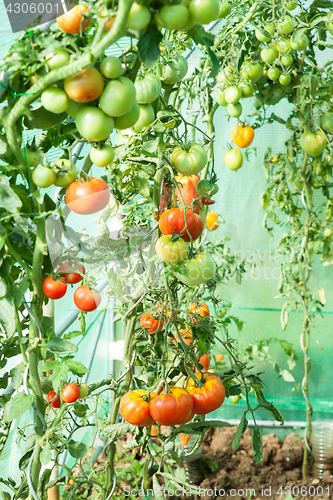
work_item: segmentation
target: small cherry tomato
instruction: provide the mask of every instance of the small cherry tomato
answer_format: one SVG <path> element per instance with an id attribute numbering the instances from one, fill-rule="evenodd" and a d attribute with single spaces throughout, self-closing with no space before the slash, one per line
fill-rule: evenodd
<path id="1" fill-rule="evenodd" d="M 74 383 L 68 383 L 63 389 L 61 393 L 62 400 L 66 403 L 72 403 L 76 401 L 80 398 L 80 390 L 78 385 Z"/>
<path id="2" fill-rule="evenodd" d="M 83 399 L 87 397 L 89 393 L 89 388 L 87 384 L 85 383 L 80 383 L 79 385 L 80 395 L 80 399 Z"/>
<path id="3" fill-rule="evenodd" d="M 83 265 L 79 263 L 74 263 L 76 264 L 71 265 L 67 263 L 64 263 L 60 265 L 59 270 L 60 275 L 65 279 L 67 283 L 71 284 L 75 284 L 79 282 L 83 279 L 85 273 L 85 269 Z"/>
<path id="4" fill-rule="evenodd" d="M 205 303 L 195 302 L 190 306 L 189 311 L 190 313 L 194 313 L 203 317 L 207 317 L 210 316 L 210 312 L 207 304 Z M 196 325 L 198 324 L 192 314 L 191 315 L 191 321 Z"/>
<path id="5" fill-rule="evenodd" d="M 54 391 L 52 390 L 48 393 L 47 397 L 47 401 L 49 402 L 53 399 L 55 400 L 49 404 L 54 408 L 60 408 L 61 404 L 61 401 L 59 396 L 55 399 L 54 399 L 57 395 L 58 394 Z"/>
<path id="6" fill-rule="evenodd" d="M 183 434 L 185 433 L 180 433 L 179 437 L 180 439 L 180 443 L 182 447 L 182 448 L 186 447 L 189 441 L 191 436 L 189 435 Z"/>
<path id="7" fill-rule="evenodd" d="M 215 222 L 218 220 L 218 215 L 216 212 L 210 211 L 208 211 L 206 217 L 206 224 L 207 228 L 211 231 L 215 231 L 219 226 L 220 225 Z"/>
<path id="8" fill-rule="evenodd" d="M 224 355 L 222 354 L 219 354 L 215 355 L 215 360 L 218 361 L 222 361 L 224 359 Z"/>
<path id="9" fill-rule="evenodd" d="M 61 30 L 69 34 L 80 34 L 81 30 L 83 32 L 88 26 L 91 20 L 87 18 L 83 18 L 82 14 L 84 14 L 89 8 L 85 5 L 77 5 L 65 14 L 57 18 L 56 19 L 57 23 Z"/>
<path id="10" fill-rule="evenodd" d="M 75 304 L 81 311 L 90 312 L 96 310 L 99 305 L 101 301 L 101 297 L 100 293 L 96 290 L 91 290 L 87 285 L 81 285 L 75 290 L 73 298 Z"/>
<path id="11" fill-rule="evenodd" d="M 50 299 L 56 300 L 62 298 L 65 294 L 67 290 L 67 285 L 66 281 L 62 279 L 60 280 L 54 280 L 50 277 L 46 277 L 43 283 L 43 291 L 46 297 Z"/>

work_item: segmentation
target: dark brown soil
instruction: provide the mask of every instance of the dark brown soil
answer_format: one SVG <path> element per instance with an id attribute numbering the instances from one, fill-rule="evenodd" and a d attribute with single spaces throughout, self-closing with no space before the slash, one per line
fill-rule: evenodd
<path id="1" fill-rule="evenodd" d="M 242 500 L 268 498 L 276 500 L 286 499 L 289 494 L 294 498 L 302 498 L 318 500 L 324 498 L 333 498 L 333 479 L 327 470 L 321 480 L 311 477 L 307 481 L 302 481 L 302 466 L 304 441 L 292 432 L 284 441 L 280 441 L 274 433 L 263 436 L 263 464 L 255 462 L 251 446 L 251 433 L 249 429 L 243 435 L 239 449 L 235 453 L 231 447 L 236 427 L 217 430 L 211 430 L 207 432 L 202 447 L 202 457 L 204 462 L 211 461 L 217 462 L 219 469 L 215 474 L 208 473 L 208 477 L 201 482 L 200 487 L 209 490 L 199 498 L 203 500 L 221 500 L 227 496 L 236 500 Z M 255 494 L 251 496 L 250 489 L 255 490 Z M 309 471 L 312 476 L 311 465 Z"/>

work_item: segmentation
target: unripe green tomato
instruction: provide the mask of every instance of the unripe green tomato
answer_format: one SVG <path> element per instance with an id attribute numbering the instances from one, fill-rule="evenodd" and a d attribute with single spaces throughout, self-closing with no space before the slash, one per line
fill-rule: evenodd
<path id="1" fill-rule="evenodd" d="M 191 16 L 194 21 L 199 24 L 207 24 L 217 19 L 219 15 L 220 9 L 220 0 L 191 0 L 188 7 Z"/>
<path id="2" fill-rule="evenodd" d="M 287 10 L 291 11 L 295 9 L 298 5 L 298 2 L 295 0 L 288 0 L 290 1 L 285 1 L 284 3 Z"/>
<path id="3" fill-rule="evenodd" d="M 317 130 L 316 133 L 308 132 L 303 133 L 300 139 L 300 145 L 303 151 L 307 154 L 313 158 L 315 158 L 321 155 L 325 149 L 327 145 L 327 140 L 324 134 L 321 130 Z"/>
<path id="4" fill-rule="evenodd" d="M 54 183 L 56 179 L 56 175 L 54 171 L 51 169 L 45 166 L 39 166 L 34 169 L 34 170 L 32 174 L 32 179 L 35 185 L 39 187 L 44 188 L 50 187 Z"/>
<path id="5" fill-rule="evenodd" d="M 30 168 L 34 167 L 40 160 L 41 158 L 41 153 L 39 149 L 29 149 L 29 147 L 25 147 L 23 151 L 23 155 L 26 161 L 27 166 Z"/>
<path id="6" fill-rule="evenodd" d="M 103 146 L 99 147 L 92 147 L 90 151 L 90 158 L 93 163 L 97 166 L 102 167 L 106 167 L 111 164 L 114 158 L 115 154 L 114 148 L 110 145 L 108 145 L 104 144 Z"/>
<path id="7" fill-rule="evenodd" d="M 240 395 L 233 395 L 231 396 L 230 396 L 229 400 L 230 398 L 230 400 L 233 404 L 237 404 L 240 400 L 240 398 L 241 400 Z"/>
<path id="8" fill-rule="evenodd" d="M 132 128 L 132 129 L 135 133 L 139 133 L 140 132 L 145 128 L 149 126 L 150 124 L 154 122 L 155 118 L 155 114 L 154 109 L 151 104 L 142 104 L 144 105 L 140 105 L 140 114 L 139 118 L 135 124 Z"/>
<path id="9" fill-rule="evenodd" d="M 224 95 L 225 99 L 228 104 L 233 104 L 233 105 L 238 103 L 242 95 L 241 91 L 238 87 L 234 86 L 229 86 L 225 91 Z"/>
<path id="10" fill-rule="evenodd" d="M 76 115 L 80 108 L 81 108 L 85 105 L 82 103 L 78 103 L 70 99 L 69 100 L 69 105 L 67 109 L 66 108 L 66 113 L 70 116 L 74 118 L 76 117 Z"/>
<path id="11" fill-rule="evenodd" d="M 151 18 L 151 13 L 147 6 L 134 2 L 131 7 L 127 20 L 126 27 L 131 30 L 140 31 L 147 27 L 150 22 Z"/>
<path id="12" fill-rule="evenodd" d="M 241 81 L 238 86 L 239 90 L 240 89 L 242 96 L 242 98 L 248 98 L 252 96 L 254 92 L 254 91 L 253 87 L 249 84 L 243 81 Z"/>
<path id="13" fill-rule="evenodd" d="M 273 47 L 266 47 L 262 49 L 260 53 L 260 56 L 263 61 L 268 64 L 272 64 L 276 59 L 278 55 L 278 50 Z"/>
<path id="14" fill-rule="evenodd" d="M 292 32 L 294 28 L 295 24 L 294 20 L 290 16 L 286 16 L 278 22 L 276 26 L 276 28 L 279 34 L 288 34 Z"/>
<path id="15" fill-rule="evenodd" d="M 271 23 L 266 23 L 262 28 L 272 36 L 270 36 L 266 35 L 260 32 L 258 28 L 255 29 L 255 35 L 258 40 L 262 42 L 268 43 L 272 38 L 275 32 L 275 29 L 273 24 Z"/>
<path id="16" fill-rule="evenodd" d="M 215 96 L 217 103 L 221 106 L 227 106 L 228 104 L 226 100 L 225 99 L 225 91 L 222 90 L 222 88 L 218 87 L 215 92 Z"/>
<path id="17" fill-rule="evenodd" d="M 122 76 L 123 70 L 121 62 L 117 57 L 112 56 L 108 56 L 102 60 L 100 67 L 100 71 L 104 77 L 108 78 L 109 79 L 116 79 Z"/>
<path id="18" fill-rule="evenodd" d="M 239 149 L 235 148 L 229 150 L 225 153 L 224 158 L 226 165 L 230 170 L 237 170 L 242 167 L 243 161 L 243 157 L 242 153 Z"/>
<path id="19" fill-rule="evenodd" d="M 277 40 L 277 44 L 279 52 L 285 54 L 289 53 L 291 49 L 290 40 L 289 38 L 284 39 L 280 38 Z"/>
<path id="20" fill-rule="evenodd" d="M 218 17 L 219 19 L 223 19 L 223 18 L 227 17 L 231 10 L 231 6 L 230 6 L 229 2 L 225 1 L 221 1 L 223 2 L 220 2 L 220 9 Z"/>
<path id="21" fill-rule="evenodd" d="M 288 54 L 289 55 L 281 55 L 280 60 L 281 64 L 286 67 L 290 67 L 293 63 L 293 59 L 292 55 Z"/>
<path id="22" fill-rule="evenodd" d="M 296 51 L 304 51 L 307 47 L 309 42 L 308 38 L 304 33 L 297 42 L 293 42 L 293 41 L 291 38 L 290 44 L 292 49 Z"/>
<path id="23" fill-rule="evenodd" d="M 278 68 L 274 67 L 275 68 L 269 68 L 267 72 L 267 75 L 270 80 L 275 81 L 279 78 L 280 72 Z"/>
<path id="24" fill-rule="evenodd" d="M 79 384 L 80 395 L 80 399 L 83 399 L 87 397 L 89 393 L 89 388 L 87 384 L 83 383 Z"/>
<path id="25" fill-rule="evenodd" d="M 333 134 L 333 112 L 329 111 L 327 111 L 322 115 L 321 120 L 321 128 L 326 132 L 330 134 Z"/>
<path id="26" fill-rule="evenodd" d="M 57 48 L 53 53 L 46 56 L 46 63 L 49 69 L 52 70 L 59 68 L 63 66 L 68 63 L 70 59 L 70 55 L 67 50 L 66 50 L 62 48 Z"/>
<path id="27" fill-rule="evenodd" d="M 324 234 L 325 238 L 330 238 L 333 234 L 333 230 L 329 228 L 325 228 L 324 230 Z"/>
<path id="28" fill-rule="evenodd" d="M 279 83 L 284 86 L 289 84 L 291 80 L 291 75 L 289 74 L 281 74 L 279 77 Z"/>
<path id="29" fill-rule="evenodd" d="M 232 104 L 228 104 L 227 107 L 227 112 L 230 117 L 233 117 L 238 118 L 242 113 L 242 105 L 239 103 L 238 103 L 234 105 Z"/>
<path id="30" fill-rule="evenodd" d="M 64 112 L 68 109 L 69 105 L 69 99 L 65 91 L 55 86 L 50 86 L 43 91 L 41 95 L 41 102 L 44 108 L 49 111 L 56 114 L 60 114 Z"/>
<path id="31" fill-rule="evenodd" d="M 235 78 L 236 68 L 233 66 L 227 66 L 217 75 L 216 80 L 219 83 L 227 83 L 227 82 L 231 83 Z"/>

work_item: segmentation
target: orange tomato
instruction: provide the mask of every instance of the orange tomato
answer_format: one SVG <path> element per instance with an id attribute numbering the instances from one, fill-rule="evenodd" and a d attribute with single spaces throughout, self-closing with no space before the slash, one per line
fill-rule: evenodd
<path id="1" fill-rule="evenodd" d="M 224 401 L 226 394 L 225 389 L 220 379 L 216 376 L 210 373 L 204 374 L 204 383 L 201 387 L 197 387 L 196 383 L 193 379 L 189 379 L 187 386 L 187 389 L 193 399 L 195 413 L 199 415 L 204 415 L 218 409 Z M 198 379 L 200 379 L 200 375 L 198 372 L 196 375 Z"/>
<path id="2" fill-rule="evenodd" d="M 224 359 L 224 355 L 222 354 L 219 354 L 215 355 L 215 360 L 218 361 L 222 361 Z"/>
<path id="3" fill-rule="evenodd" d="M 190 435 L 187 435 L 183 433 L 180 433 L 179 437 L 180 439 L 180 443 L 183 449 L 187 445 L 190 439 Z"/>
<path id="4" fill-rule="evenodd" d="M 84 31 L 90 23 L 90 19 L 84 17 L 80 14 L 84 14 L 87 10 L 89 8 L 85 5 L 77 5 L 65 14 L 57 18 L 56 19 L 58 26 L 65 32 L 71 34 L 80 34 L 80 30 Z"/>
<path id="5" fill-rule="evenodd" d="M 171 393 L 162 393 L 150 401 L 150 412 L 153 419 L 159 424 L 168 426 L 179 425 L 186 423 L 193 413 L 193 400 L 189 393 L 183 388 L 175 386 L 170 388 Z"/>
<path id="6" fill-rule="evenodd" d="M 157 318 L 153 318 L 150 313 L 147 313 L 140 317 L 140 323 L 141 327 L 147 329 L 147 330 L 149 334 L 156 333 L 160 332 L 161 331 L 163 327 L 163 323 L 164 319 L 162 317 L 161 319 Z"/>
<path id="7" fill-rule="evenodd" d="M 105 30 L 110 31 L 113 25 L 115 20 L 115 16 L 112 16 L 106 23 L 104 27 Z M 107 13 L 105 9 L 102 9 L 100 13 L 101 17 L 104 18 L 107 16 Z"/>
<path id="8" fill-rule="evenodd" d="M 210 316 L 210 312 L 208 307 L 206 303 L 199 303 L 195 302 L 190 306 L 189 310 L 190 314 L 191 312 L 199 315 L 203 317 L 205 317 Z M 191 314 L 191 319 L 194 324 L 196 325 L 198 324 L 195 320 Z"/>
<path id="9" fill-rule="evenodd" d="M 74 485 L 75 483 L 75 479 L 73 478 L 71 478 L 68 482 L 67 484 L 70 485 Z"/>
<path id="10" fill-rule="evenodd" d="M 241 125 L 236 126 L 232 129 L 231 134 L 233 141 L 238 147 L 243 148 L 249 147 L 254 138 L 254 132 L 253 128 L 245 124 L 241 124 Z"/>
<path id="11" fill-rule="evenodd" d="M 121 398 L 119 411 L 124 420 L 132 424 L 140 427 L 144 427 L 152 425 L 155 421 L 150 412 L 150 402 L 154 400 L 157 396 L 155 392 L 150 393 L 146 390 L 136 389 L 138 390 L 131 391 L 127 393 Z M 149 402 L 142 397 L 146 395 L 150 397 Z"/>
<path id="12" fill-rule="evenodd" d="M 183 199 L 186 206 L 190 206 L 195 198 L 200 198 L 197 192 L 196 187 L 200 179 L 197 174 L 186 176 L 179 173 L 175 178 L 178 184 L 175 190 L 177 198 L 181 206 L 183 206 Z M 198 200 L 193 209 L 195 213 L 199 213 L 199 212 L 202 205 Z"/>
<path id="13" fill-rule="evenodd" d="M 156 425 L 152 425 L 151 427 L 151 431 L 150 435 L 151 439 L 155 440 L 158 439 L 158 429 Z"/>
<path id="14" fill-rule="evenodd" d="M 95 67 L 91 67 L 81 71 L 75 75 L 67 78 L 64 81 L 64 89 L 69 98 L 75 102 L 82 103 L 90 102 L 96 100 L 101 95 L 104 88 L 104 80 L 100 72 Z"/>
<path id="15" fill-rule="evenodd" d="M 206 353 L 202 355 L 199 361 L 199 362 L 203 367 L 203 371 L 208 371 L 210 363 L 210 358 L 208 354 Z"/>
<path id="16" fill-rule="evenodd" d="M 206 217 L 206 225 L 209 230 L 212 231 L 216 230 L 219 226 L 216 222 L 218 218 L 218 214 L 216 212 L 210 211 L 208 211 Z"/>

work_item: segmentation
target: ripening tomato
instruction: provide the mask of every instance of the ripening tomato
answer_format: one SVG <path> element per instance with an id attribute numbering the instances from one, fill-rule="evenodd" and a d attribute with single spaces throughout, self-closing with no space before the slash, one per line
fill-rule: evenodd
<path id="1" fill-rule="evenodd" d="M 152 425 L 151 427 L 150 438 L 153 440 L 157 440 L 159 436 L 159 432 L 158 429 L 156 425 Z"/>
<path id="2" fill-rule="evenodd" d="M 192 18 L 196 23 L 201 24 L 207 24 L 217 19 L 219 15 L 220 9 L 220 0 L 191 0 L 189 4 L 189 11 Z"/>
<path id="3" fill-rule="evenodd" d="M 188 247 L 184 240 L 180 236 L 180 238 L 173 240 L 173 235 L 163 235 L 156 243 L 155 248 L 156 252 L 160 259 L 164 261 L 165 263 L 176 264 L 182 261 L 187 258 L 188 254 Z"/>
<path id="4" fill-rule="evenodd" d="M 196 286 L 206 282 L 207 281 L 213 279 L 216 273 L 216 266 L 214 261 L 211 255 L 207 252 L 201 252 L 193 258 L 185 260 L 177 265 L 175 273 L 174 273 L 177 279 L 188 286 Z"/>
<path id="5" fill-rule="evenodd" d="M 87 397 L 89 393 L 90 392 L 89 387 L 86 383 L 80 383 L 79 385 L 80 395 L 80 399 L 83 399 Z"/>
<path id="6" fill-rule="evenodd" d="M 54 69 L 57 69 L 63 66 L 68 63 L 70 59 L 70 55 L 68 51 L 62 48 L 57 48 L 59 49 L 55 49 L 52 53 L 47 55 L 46 58 L 46 63 L 50 71 Z"/>
<path id="7" fill-rule="evenodd" d="M 91 67 L 82 70 L 74 76 L 68 77 L 64 80 L 64 89 L 69 98 L 74 101 L 80 103 L 87 103 L 95 100 L 102 94 L 104 87 L 104 80 L 100 72 L 95 67 Z"/>
<path id="8" fill-rule="evenodd" d="M 92 177 L 90 180 L 84 182 L 76 181 L 69 185 L 66 192 L 66 203 L 71 210 L 79 214 L 93 214 L 101 210 L 107 206 L 110 198 L 110 191 L 108 186 L 104 180 Z"/>
<path id="9" fill-rule="evenodd" d="M 173 150 L 172 157 L 172 163 L 175 169 L 180 173 L 184 175 L 191 175 L 199 173 L 206 165 L 208 160 L 207 153 L 204 147 L 199 144 L 191 143 L 187 148 L 178 146 Z"/>
<path id="10" fill-rule="evenodd" d="M 90 18 L 83 18 L 82 14 L 84 14 L 88 9 L 87 5 L 77 5 L 72 9 L 65 14 L 57 18 L 56 19 L 57 23 L 61 30 L 69 34 L 80 34 L 81 30 L 83 32 L 88 26 L 90 22 Z"/>
<path id="11" fill-rule="evenodd" d="M 60 408 L 61 404 L 61 401 L 59 395 L 54 401 L 50 403 L 51 407 L 56 408 Z M 57 396 L 57 393 L 53 390 L 52 390 L 48 393 L 47 397 L 47 401 L 49 402 Z"/>
<path id="12" fill-rule="evenodd" d="M 199 176 L 197 174 L 186 176 L 179 174 L 174 178 L 177 183 L 175 190 L 177 198 L 181 206 L 183 207 L 185 202 L 185 206 L 191 206 L 194 200 L 197 199 L 197 201 L 193 209 L 198 214 L 202 205 L 198 199 L 199 197 L 196 187 L 200 180 Z"/>
<path id="13" fill-rule="evenodd" d="M 68 383 L 63 389 L 61 393 L 62 400 L 66 403 L 73 403 L 79 399 L 80 397 L 80 390 L 78 385 L 74 383 Z"/>
<path id="14" fill-rule="evenodd" d="M 201 303 L 195 302 L 190 306 L 189 311 L 190 313 L 194 313 L 199 315 L 203 317 L 207 317 L 210 316 L 210 312 L 207 304 L 205 303 Z M 193 316 L 194 315 L 190 315 L 192 323 L 193 322 L 196 326 L 198 323 Z"/>
<path id="15" fill-rule="evenodd" d="M 222 354 L 219 354 L 215 355 L 215 360 L 218 361 L 223 361 L 224 357 L 224 355 Z"/>
<path id="16" fill-rule="evenodd" d="M 67 484 L 67 485 L 72 486 L 75 484 L 75 479 L 74 478 L 70 478 Z"/>
<path id="17" fill-rule="evenodd" d="M 95 107 L 89 106 L 84 106 L 78 110 L 76 114 L 75 121 L 77 129 L 81 136 L 86 139 L 95 142 L 99 142 L 108 139 L 111 132 L 112 132 L 114 125 L 114 121 L 112 117 L 108 116 L 100 109 Z"/>
<path id="18" fill-rule="evenodd" d="M 161 92 L 162 87 L 161 82 L 157 75 L 153 74 L 147 74 L 143 77 L 137 77 L 135 83 L 136 95 L 136 99 L 139 104 L 146 104 L 154 102 L 159 96 Z"/>
<path id="19" fill-rule="evenodd" d="M 216 376 L 210 373 L 204 375 L 204 382 L 202 387 L 197 387 L 195 381 L 191 378 L 188 382 L 187 389 L 193 399 L 195 413 L 199 415 L 204 415 L 218 409 L 224 401 L 226 394 L 225 389 L 220 379 Z M 200 381 L 200 374 L 197 372 L 196 376 Z"/>
<path id="20" fill-rule="evenodd" d="M 204 227 L 204 223 L 202 218 L 197 214 L 190 210 L 186 210 L 186 218 L 189 234 L 185 228 L 185 221 L 184 210 L 177 208 L 167 210 L 160 215 L 159 223 L 160 231 L 165 235 L 172 235 L 174 231 L 177 234 L 181 234 L 182 239 L 186 242 L 191 241 L 190 234 L 193 241 L 197 239 L 201 234 Z"/>
<path id="21" fill-rule="evenodd" d="M 200 357 L 199 362 L 202 366 L 203 367 L 202 370 L 204 371 L 208 371 L 210 364 L 210 358 L 208 354 L 206 353 L 205 353 Z"/>
<path id="22" fill-rule="evenodd" d="M 81 285 L 75 290 L 73 298 L 75 304 L 81 311 L 90 312 L 96 310 L 99 305 L 101 301 L 101 297 L 100 293 L 96 290 L 91 290 L 87 285 Z"/>
<path id="23" fill-rule="evenodd" d="M 46 297 L 47 297 L 54 300 L 62 298 L 65 294 L 67 290 L 67 285 L 66 281 L 62 279 L 60 280 L 54 280 L 50 277 L 46 277 L 43 283 L 43 291 Z"/>
<path id="24" fill-rule="evenodd" d="M 109 79 L 116 79 L 122 76 L 123 70 L 121 61 L 116 57 L 114 56 L 108 56 L 102 60 L 100 67 L 100 71 L 103 76 Z"/>
<path id="25" fill-rule="evenodd" d="M 110 31 L 115 21 L 116 17 L 117 16 L 110 16 L 105 9 L 103 9 L 100 11 L 100 15 L 103 20 L 107 17 L 110 17 L 104 26 L 104 28 L 106 31 Z"/>
<path id="26" fill-rule="evenodd" d="M 155 420 L 152 418 L 150 410 L 150 404 L 157 396 L 157 394 L 153 392 L 149 393 L 150 392 L 146 390 L 139 389 L 132 391 L 128 392 L 122 396 L 120 403 L 120 407 L 119 411 L 124 420 L 133 425 L 141 427 L 146 427 L 154 424 Z"/>
<path id="27" fill-rule="evenodd" d="M 186 326 L 185 328 L 181 328 L 181 325 L 178 325 L 178 331 L 183 341 L 188 345 L 190 345 L 193 339 L 192 333 L 192 329 L 190 327 Z M 178 333 L 173 333 L 174 339 L 172 339 L 172 340 L 174 344 L 179 343 L 180 343 L 180 339 Z"/>
<path id="28" fill-rule="evenodd" d="M 47 88 L 42 92 L 41 97 L 41 102 L 43 106 L 46 110 L 56 114 L 60 114 L 66 111 L 70 103 L 68 97 L 65 92 L 61 89 L 53 85 Z"/>
<path id="29" fill-rule="evenodd" d="M 33 170 L 32 176 L 32 180 L 36 186 L 43 188 L 46 188 L 52 185 L 56 180 L 56 175 L 54 171 L 48 167 L 41 165 L 37 167 Z"/>
<path id="30" fill-rule="evenodd" d="M 149 334 L 157 333 L 161 331 L 163 327 L 164 318 L 153 318 L 150 313 L 147 313 L 140 317 L 140 323 L 141 327 L 147 330 Z"/>
<path id="31" fill-rule="evenodd" d="M 315 134 L 311 132 L 306 132 L 302 134 L 300 141 L 300 145 L 303 151 L 310 156 L 314 158 L 320 156 L 326 148 L 327 144 L 327 140 L 324 134 L 321 130 L 317 130 Z"/>
<path id="32" fill-rule="evenodd" d="M 150 401 L 150 413 L 154 420 L 159 424 L 168 426 L 179 425 L 186 423 L 193 413 L 193 400 L 189 393 L 184 389 L 180 387 L 171 387 L 170 389 L 171 393 L 162 393 Z"/>
<path id="33" fill-rule="evenodd" d="M 240 150 L 236 148 L 235 148 L 228 150 L 225 154 L 224 159 L 227 167 L 231 170 L 237 170 L 242 167 L 243 161 L 243 156 Z"/>
<path id="34" fill-rule="evenodd" d="M 72 264 L 64 263 L 60 265 L 59 270 L 59 274 L 65 279 L 68 284 L 75 284 L 81 281 L 82 281 L 83 278 L 85 274 L 85 269 L 83 265 L 79 263 Z"/>
<path id="35" fill-rule="evenodd" d="M 215 231 L 219 226 L 220 225 L 216 223 L 218 219 L 218 215 L 217 213 L 212 211 L 208 211 L 206 215 L 206 224 L 207 228 L 211 231 Z"/>
<path id="36" fill-rule="evenodd" d="M 236 126 L 232 129 L 231 134 L 233 141 L 238 147 L 242 148 L 246 148 L 251 145 L 252 142 L 254 138 L 254 132 L 253 128 L 245 124 L 241 124 L 241 125 Z"/>
<path id="37" fill-rule="evenodd" d="M 100 107 L 105 114 L 112 117 L 119 117 L 129 112 L 133 107 L 136 101 L 136 92 L 134 84 L 129 78 L 121 76 L 117 79 L 114 79 L 109 81 L 99 99 L 99 103 Z"/>
<path id="38" fill-rule="evenodd" d="M 113 147 L 111 145 L 101 144 L 96 147 L 93 146 L 90 151 L 90 158 L 93 163 L 97 166 L 102 167 L 106 167 L 111 164 L 115 156 L 115 152 Z"/>
<path id="39" fill-rule="evenodd" d="M 139 105 L 136 101 L 132 109 L 127 113 L 119 117 L 114 117 L 114 125 L 115 129 L 120 130 L 127 129 L 135 125 L 138 120 L 140 117 L 140 107 Z"/>
<path id="40" fill-rule="evenodd" d="M 179 435 L 180 441 L 180 445 L 181 443 L 182 448 L 186 447 L 189 441 L 191 436 L 189 435 L 183 434 L 185 433 L 180 433 Z"/>

